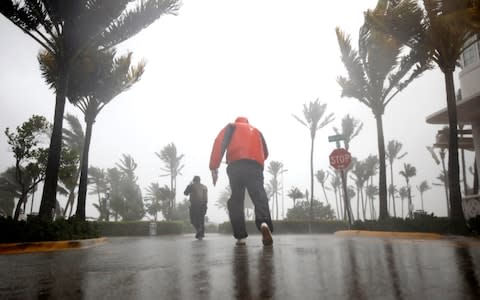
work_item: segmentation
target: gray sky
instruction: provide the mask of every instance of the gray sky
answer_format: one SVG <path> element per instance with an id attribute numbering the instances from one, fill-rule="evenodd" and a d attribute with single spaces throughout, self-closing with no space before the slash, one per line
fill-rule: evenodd
<path id="1" fill-rule="evenodd" d="M 273 160 L 282 161 L 287 171 L 284 175 L 285 194 L 290 187 L 309 188 L 309 160 L 310 142 L 309 133 L 291 114 L 302 117 L 303 104 L 317 99 L 328 104 L 327 112 L 335 112 L 336 120 L 317 134 L 314 169 L 328 169 L 328 155 L 336 146 L 326 140 L 333 133 L 332 126 L 339 127 L 342 119 L 347 113 L 364 122 L 364 129 L 350 145 L 352 155 L 362 159 L 377 152 L 377 137 L 374 117 L 370 110 L 355 99 L 341 98 L 336 77 L 345 74 L 334 29 L 338 26 L 351 35 L 356 49 L 357 33 L 363 21 L 363 12 L 377 3 L 373 0 L 343 0 L 326 2 L 311 0 L 288 1 L 284 0 L 242 1 L 211 0 L 205 1 L 184 0 L 178 16 L 166 16 L 120 46 L 117 52 L 133 51 L 136 60 L 146 59 L 148 65 L 141 81 L 130 90 L 119 96 L 102 111 L 94 125 L 90 154 L 90 165 L 102 168 L 112 168 L 124 152 L 131 154 L 138 164 L 137 174 L 142 191 L 152 182 L 168 184 L 168 178 L 160 177 L 162 164 L 154 153 L 173 141 L 181 154 L 185 154 L 183 175 L 178 178 L 177 202 L 183 198 L 182 191 L 195 174 L 200 176 L 209 189 L 210 204 L 207 214 L 211 220 L 218 222 L 227 220 L 227 214 L 217 209 L 214 204 L 228 183 L 224 164 L 220 169 L 220 177 L 216 187 L 212 186 L 208 165 L 213 140 L 221 128 L 242 114 L 265 135 L 271 155 L 265 164 Z M 424 147 L 433 143 L 438 126 L 426 124 L 425 117 L 444 107 L 446 103 L 442 73 L 437 69 L 426 73 L 395 98 L 387 107 L 384 117 L 385 140 L 398 139 L 409 154 L 394 166 L 394 175 L 398 173 L 404 162 L 413 164 L 418 170 L 412 181 L 413 187 L 426 179 L 431 185 L 440 170 Z M 0 66 L 1 95 L 0 129 L 18 126 L 33 114 L 41 114 L 53 122 L 54 96 L 41 78 L 36 57 L 40 47 L 2 16 L 0 20 Z M 443 188 L 434 186 L 425 196 L 425 209 L 438 215 L 446 215 Z M 0 171 L 14 163 L 3 133 L 0 137 Z M 97 200 L 93 197 L 88 201 L 87 216 L 98 216 L 91 203 Z M 81 117 L 80 111 L 68 103 L 66 111 Z M 420 208 L 420 197 L 413 188 L 415 208 Z M 318 182 L 314 192 L 323 201 Z M 285 196 L 285 207 L 291 207 L 291 200 Z M 399 175 L 396 179 L 397 186 L 405 183 Z M 468 166 L 474 159 L 470 152 L 467 157 Z M 266 182 L 270 176 L 265 172 Z"/>

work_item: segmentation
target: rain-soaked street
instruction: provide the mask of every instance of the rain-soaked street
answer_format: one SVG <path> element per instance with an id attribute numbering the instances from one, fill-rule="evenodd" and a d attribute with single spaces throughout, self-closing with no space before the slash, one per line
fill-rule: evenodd
<path id="1" fill-rule="evenodd" d="M 232 236 L 212 234 L 202 241 L 193 240 L 191 235 L 159 237 L 123 238 L 108 238 L 106 243 L 85 249 L 38 253 L 0 255 L 0 299 L 426 299 L 480 299 L 480 243 L 472 240 L 420 240 L 340 237 L 332 235 L 276 235 L 274 247 L 262 247 L 259 235 L 250 235 L 245 246 L 235 246 Z"/>

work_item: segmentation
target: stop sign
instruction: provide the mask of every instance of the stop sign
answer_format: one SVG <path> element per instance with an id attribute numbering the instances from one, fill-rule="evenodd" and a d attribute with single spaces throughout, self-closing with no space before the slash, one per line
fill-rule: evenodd
<path id="1" fill-rule="evenodd" d="M 329 157 L 330 161 L 330 165 L 334 168 L 338 170 L 342 170 L 347 168 L 351 162 L 351 154 L 346 150 L 342 148 L 338 148 L 334 150 L 333 150 Z"/>

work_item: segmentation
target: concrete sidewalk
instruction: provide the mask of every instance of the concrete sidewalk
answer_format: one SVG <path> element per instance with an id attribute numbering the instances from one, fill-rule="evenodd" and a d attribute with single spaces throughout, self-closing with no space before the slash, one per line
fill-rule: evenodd
<path id="1" fill-rule="evenodd" d="M 85 248 L 100 244 L 106 241 L 105 236 L 100 238 L 79 240 L 59 241 L 32 242 L 16 243 L 6 243 L 0 244 L 0 254 L 16 254 L 23 253 L 42 252 L 57 251 L 61 250 L 74 249 Z"/>

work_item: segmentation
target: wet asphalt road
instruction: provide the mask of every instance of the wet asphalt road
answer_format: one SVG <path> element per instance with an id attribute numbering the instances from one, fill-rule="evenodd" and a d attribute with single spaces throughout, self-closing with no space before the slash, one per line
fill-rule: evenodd
<path id="1" fill-rule="evenodd" d="M 223 235 L 208 235 L 204 241 L 193 240 L 191 234 L 181 236 L 128 238 L 109 238 L 106 243 L 86 249 L 39 253 L 2 255 L 0 259 L 0 299 L 426 299 L 480 299 L 480 242 L 441 240 L 435 241 L 394 239 L 337 237 L 332 235 L 277 235 L 273 247 L 262 247 L 259 235 L 250 235 L 245 246 L 235 246 L 233 237 Z"/>

